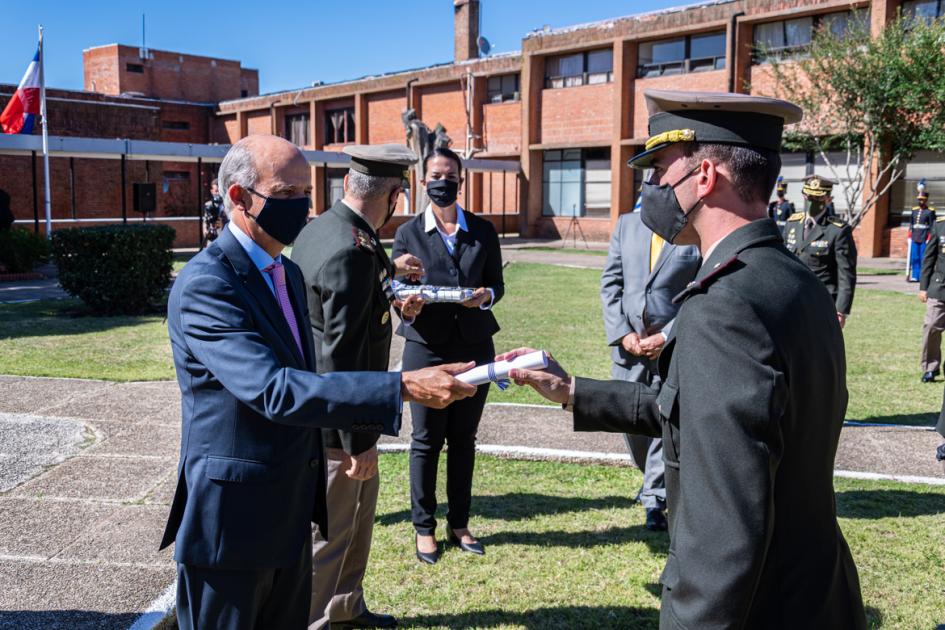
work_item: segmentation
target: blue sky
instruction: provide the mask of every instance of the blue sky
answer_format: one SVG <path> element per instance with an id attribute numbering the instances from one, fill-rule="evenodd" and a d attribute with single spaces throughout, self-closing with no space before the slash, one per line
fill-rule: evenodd
<path id="1" fill-rule="evenodd" d="M 5 0 L 0 83 L 18 83 L 35 51 L 37 24 L 44 24 L 46 36 L 46 82 L 49 87 L 82 89 L 82 49 L 110 43 L 141 44 L 141 12 L 147 13 L 147 45 L 152 48 L 240 60 L 244 67 L 259 69 L 261 93 L 301 87 L 318 80 L 330 82 L 450 61 L 453 55 L 452 0 L 363 0 L 359 1 L 285 0 L 272 2 L 175 0 L 137 1 L 87 1 Z M 546 24 L 553 28 L 688 4 L 694 0 L 482 0 L 483 33 L 492 43 L 494 52 L 518 51 L 523 35 Z"/>

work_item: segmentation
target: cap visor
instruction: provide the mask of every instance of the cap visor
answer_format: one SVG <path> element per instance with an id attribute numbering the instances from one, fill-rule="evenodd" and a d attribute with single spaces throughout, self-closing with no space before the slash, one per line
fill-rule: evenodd
<path id="1" fill-rule="evenodd" d="M 662 143 L 652 148 L 634 156 L 628 161 L 628 165 L 632 168 L 641 169 L 649 168 L 655 156 L 655 153 L 665 148 L 672 143 Z"/>

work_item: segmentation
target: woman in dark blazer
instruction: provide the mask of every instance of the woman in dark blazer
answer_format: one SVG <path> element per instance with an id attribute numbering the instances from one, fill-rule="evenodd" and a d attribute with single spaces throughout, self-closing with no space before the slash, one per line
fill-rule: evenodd
<path id="1" fill-rule="evenodd" d="M 500 329 L 490 309 L 504 294 L 501 254 L 497 233 L 491 223 L 462 209 L 456 202 L 462 180 L 460 158 L 449 149 L 437 149 L 425 160 L 426 179 L 422 181 L 432 202 L 424 211 L 397 229 L 393 251 L 394 258 L 408 252 L 422 259 L 424 271 L 420 284 L 474 288 L 474 297 L 460 304 L 428 304 L 411 324 L 399 326 L 397 333 L 406 339 L 403 360 L 404 370 L 459 361 L 492 362 L 495 355 L 492 336 Z M 488 384 L 479 387 L 477 393 L 442 410 L 433 410 L 411 403 L 413 429 L 410 462 L 412 518 L 416 533 L 416 550 L 419 561 L 432 564 L 438 561 L 439 551 L 435 536 L 437 500 L 435 494 L 438 459 L 445 442 L 449 448 L 447 462 L 448 540 L 468 552 L 482 554 L 485 550 L 468 529 L 477 430 L 489 388 Z"/>

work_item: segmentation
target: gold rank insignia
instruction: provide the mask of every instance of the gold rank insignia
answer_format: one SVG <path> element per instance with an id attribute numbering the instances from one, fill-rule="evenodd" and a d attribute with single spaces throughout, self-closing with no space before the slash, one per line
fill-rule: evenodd
<path id="1" fill-rule="evenodd" d="M 376 244 L 372 237 L 362 230 L 355 227 L 352 230 L 354 240 L 354 244 L 359 248 L 374 253 Z"/>
<path id="2" fill-rule="evenodd" d="M 381 318 L 381 323 L 382 325 L 386 325 L 389 320 L 390 316 L 388 311 L 384 311 L 384 312 Z"/>

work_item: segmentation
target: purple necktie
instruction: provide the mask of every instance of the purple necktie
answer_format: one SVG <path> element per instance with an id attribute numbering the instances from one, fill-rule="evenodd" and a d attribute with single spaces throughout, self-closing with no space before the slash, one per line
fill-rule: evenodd
<path id="1" fill-rule="evenodd" d="M 304 356 L 298 328 L 294 313 L 291 305 L 286 285 L 285 272 L 283 265 L 277 261 L 262 270 L 269 274 L 274 284 L 277 298 L 281 309 L 295 340 L 301 356 Z"/>

